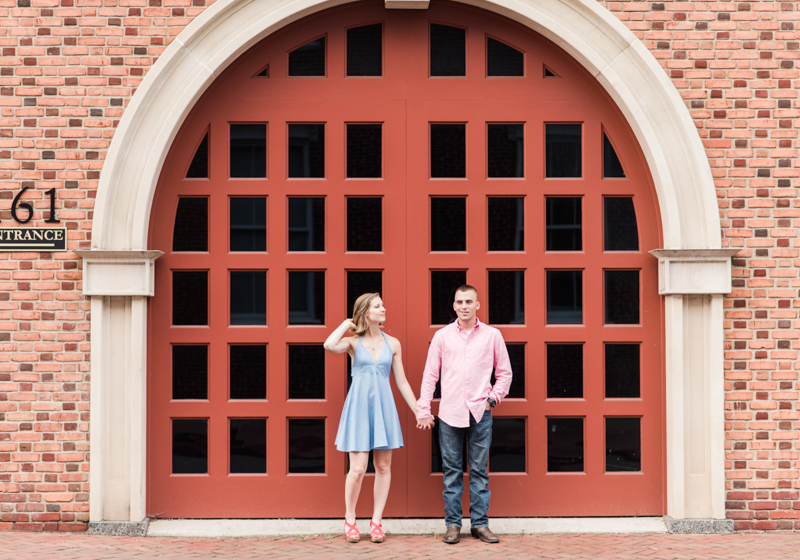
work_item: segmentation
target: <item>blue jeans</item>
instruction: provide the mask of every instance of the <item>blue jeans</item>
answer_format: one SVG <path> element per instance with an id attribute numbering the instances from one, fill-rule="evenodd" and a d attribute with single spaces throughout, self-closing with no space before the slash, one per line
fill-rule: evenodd
<path id="1" fill-rule="evenodd" d="M 471 526 L 475 528 L 488 526 L 488 512 L 491 493 L 488 487 L 489 478 L 487 472 L 488 457 L 492 436 L 492 411 L 486 410 L 480 422 L 476 422 L 470 413 L 470 424 L 468 428 L 460 428 L 452 427 L 440 420 L 439 425 L 439 437 L 443 467 L 445 514 L 446 526 L 462 526 L 462 510 L 463 478 L 462 461 L 465 438 L 468 446 L 470 505 L 470 514 Z"/>

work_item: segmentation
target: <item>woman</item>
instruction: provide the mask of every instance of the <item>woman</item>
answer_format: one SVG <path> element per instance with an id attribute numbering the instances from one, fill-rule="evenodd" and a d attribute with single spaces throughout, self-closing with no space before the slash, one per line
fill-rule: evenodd
<path id="1" fill-rule="evenodd" d="M 348 542 L 357 542 L 361 539 L 356 524 L 356 505 L 368 463 L 369 451 L 373 449 L 373 462 L 376 473 L 374 488 L 374 510 L 370 525 L 371 542 L 384 542 L 384 533 L 381 527 L 382 515 L 390 487 L 392 450 L 403 446 L 401 428 L 389 380 L 390 368 L 393 373 L 397 387 L 412 411 L 416 413 L 416 399 L 404 373 L 399 340 L 382 332 L 380 326 L 385 321 L 386 311 L 379 293 L 366 293 L 355 301 L 352 320 L 347 318 L 324 342 L 325 349 L 336 354 L 347 352 L 352 360 L 352 384 L 344 404 L 335 444 L 340 451 L 349 452 L 350 467 L 345 486 L 345 535 Z M 353 331 L 357 336 L 342 338 L 348 331 Z"/>

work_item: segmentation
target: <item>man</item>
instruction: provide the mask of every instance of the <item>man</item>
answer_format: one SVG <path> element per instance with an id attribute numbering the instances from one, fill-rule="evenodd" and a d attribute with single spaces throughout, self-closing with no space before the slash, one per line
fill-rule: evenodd
<path id="1" fill-rule="evenodd" d="M 492 434 L 492 408 L 499 404 L 508 392 L 512 378 L 509 358 L 502 335 L 498 330 L 479 321 L 475 314 L 480 307 L 477 290 L 470 285 L 462 285 L 455 293 L 454 309 L 457 314 L 457 320 L 436 332 L 430 345 L 422 382 L 421 395 L 417 403 L 418 428 L 429 429 L 435 424 L 429 407 L 441 372 L 441 398 L 439 410 L 439 437 L 443 467 L 446 532 L 442 542 L 453 544 L 459 542 L 462 517 L 463 470 L 462 459 L 465 439 L 468 445 L 471 535 L 485 542 L 496 543 L 500 540 L 488 527 L 488 511 L 491 493 L 488 487 L 487 463 Z M 494 367 L 496 380 L 495 385 L 491 386 L 491 376 Z"/>

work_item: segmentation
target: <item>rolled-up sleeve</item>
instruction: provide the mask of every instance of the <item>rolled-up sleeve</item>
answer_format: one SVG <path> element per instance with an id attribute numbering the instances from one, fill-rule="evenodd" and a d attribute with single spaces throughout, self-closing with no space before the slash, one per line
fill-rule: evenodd
<path id="1" fill-rule="evenodd" d="M 422 418 L 431 416 L 431 403 L 437 382 L 440 376 L 442 361 L 442 342 L 440 332 L 437 332 L 434 336 L 429 348 L 420 391 L 420 397 L 417 403 L 417 417 Z"/>
<path id="2" fill-rule="evenodd" d="M 496 331 L 492 347 L 494 355 L 495 383 L 490 392 L 489 397 L 494 399 L 499 404 L 508 393 L 512 379 L 512 373 L 509 356 L 506 345 L 502 336 L 499 332 Z"/>

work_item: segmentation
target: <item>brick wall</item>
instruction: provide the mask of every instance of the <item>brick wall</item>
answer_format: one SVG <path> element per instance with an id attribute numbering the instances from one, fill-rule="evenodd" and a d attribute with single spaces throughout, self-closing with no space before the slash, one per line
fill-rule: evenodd
<path id="1" fill-rule="evenodd" d="M 797 315 L 798 256 L 795 219 L 800 217 L 797 153 L 800 105 L 797 101 L 800 3 L 713 2 L 601 2 L 640 38 L 660 62 L 687 103 L 705 145 L 716 183 L 724 245 L 743 249 L 734 259 L 734 292 L 725 300 L 726 452 L 728 515 L 740 530 L 800 530 L 800 464 L 798 436 L 798 356 L 800 325 Z M 9 225 L 11 201 L 22 187 L 31 187 L 24 195 L 35 203 L 35 222 L 41 222 L 48 203 L 43 192 L 57 188 L 59 217 L 68 231 L 69 249 L 89 248 L 93 205 L 102 164 L 115 127 L 140 80 L 173 38 L 213 0 L 0 0 L 0 226 Z M 81 294 L 81 263 L 72 252 L 0 254 L 0 530 L 82 530 L 88 518 L 89 422 L 89 303 Z"/>

